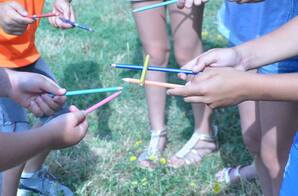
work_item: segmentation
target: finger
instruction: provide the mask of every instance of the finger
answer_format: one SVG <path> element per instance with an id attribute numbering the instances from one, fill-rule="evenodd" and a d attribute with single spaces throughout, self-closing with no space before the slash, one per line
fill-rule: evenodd
<path id="1" fill-rule="evenodd" d="M 58 111 L 56 110 L 60 109 L 61 105 L 56 103 L 53 99 L 54 98 L 52 98 L 47 94 L 42 94 L 41 97 L 46 104 L 54 111 Z"/>
<path id="2" fill-rule="evenodd" d="M 190 103 L 202 103 L 209 104 L 207 103 L 205 98 L 201 96 L 191 96 L 184 98 L 184 101 Z"/>
<path id="3" fill-rule="evenodd" d="M 73 8 L 70 4 L 70 20 L 74 22 L 76 21 L 76 19 Z"/>
<path id="4" fill-rule="evenodd" d="M 194 0 L 194 4 L 197 6 L 198 6 L 202 4 L 202 0 Z"/>
<path id="5" fill-rule="evenodd" d="M 178 0 L 177 5 L 177 6 L 179 9 L 183 9 L 185 6 L 185 0 Z"/>
<path id="6" fill-rule="evenodd" d="M 39 117 L 43 116 L 43 113 L 36 102 L 33 100 L 30 102 L 29 108 L 28 106 L 27 110 L 28 108 L 35 116 Z"/>
<path id="7" fill-rule="evenodd" d="M 60 87 L 52 80 L 46 77 L 43 77 L 43 79 L 42 83 L 38 83 L 41 85 L 40 88 L 44 93 L 49 93 L 53 94 L 57 96 L 62 96 L 66 93 L 66 89 L 64 89 Z"/>
<path id="8" fill-rule="evenodd" d="M 39 107 L 43 113 L 44 114 L 48 116 L 50 116 L 54 114 L 54 110 L 53 110 L 48 106 L 46 102 L 44 102 L 44 101 L 40 96 L 35 99 L 35 100 Z"/>
<path id="9" fill-rule="evenodd" d="M 188 8 L 192 8 L 194 2 L 192 1 L 194 0 L 186 0 L 185 3 L 185 7 Z"/>
<path id="10" fill-rule="evenodd" d="M 85 116 L 84 112 L 80 111 L 75 111 L 77 112 L 72 112 L 73 116 L 73 120 L 74 120 L 76 125 L 78 125 L 83 122 L 86 118 L 86 114 Z"/>
<path id="11" fill-rule="evenodd" d="M 217 60 L 214 52 L 213 51 L 209 51 L 211 52 L 208 52 L 204 54 L 199 57 L 197 62 L 195 66 L 194 65 L 192 71 L 196 73 L 200 72 L 201 71 L 206 67 L 211 65 L 212 64 L 217 62 Z"/>
<path id="12" fill-rule="evenodd" d="M 186 64 L 181 67 L 181 69 L 193 69 L 194 65 L 195 67 L 197 63 L 199 58 L 200 58 L 201 55 L 193 59 Z"/>
<path id="13" fill-rule="evenodd" d="M 60 107 L 64 105 L 67 98 L 65 97 L 67 96 L 56 96 L 53 98 L 54 102 L 56 102 Z"/>
<path id="14" fill-rule="evenodd" d="M 10 3 L 10 7 L 12 8 L 18 13 L 22 16 L 28 16 L 28 12 L 25 10 L 23 6 L 18 3 L 14 1 Z"/>
<path id="15" fill-rule="evenodd" d="M 179 73 L 178 75 L 178 79 L 179 78 L 183 80 L 186 80 L 187 79 L 187 75 L 183 73 Z"/>
<path id="16" fill-rule="evenodd" d="M 74 131 L 77 133 L 78 133 L 78 141 L 76 142 L 79 142 L 86 136 L 88 128 L 88 124 L 87 120 L 84 120 L 84 121 L 80 123 L 77 127 L 76 126 Z"/>
<path id="17" fill-rule="evenodd" d="M 194 93 L 192 88 L 188 86 L 184 86 L 186 87 L 181 87 L 168 90 L 167 93 L 168 95 L 173 96 L 185 96 L 183 97 L 193 95 Z"/>
<path id="18" fill-rule="evenodd" d="M 69 107 L 69 110 L 72 112 L 76 112 L 80 111 L 76 106 L 72 105 Z"/>

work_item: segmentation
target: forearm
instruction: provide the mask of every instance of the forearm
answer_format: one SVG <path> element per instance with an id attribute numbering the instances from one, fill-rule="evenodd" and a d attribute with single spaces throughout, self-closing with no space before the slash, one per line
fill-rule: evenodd
<path id="1" fill-rule="evenodd" d="M 255 74 L 248 80 L 244 81 L 243 85 L 246 90 L 244 97 L 248 100 L 257 100 L 280 101 L 298 101 L 298 74 L 291 74 L 269 75 L 264 75 Z"/>
<path id="2" fill-rule="evenodd" d="M 2 68 L 0 68 L 0 97 L 4 97 L 8 96 L 9 92 L 8 94 L 10 87 L 11 89 L 10 85 L 9 76 L 7 71 L 9 70 Z"/>
<path id="3" fill-rule="evenodd" d="M 241 57 L 242 61 L 242 66 L 246 69 L 252 69 L 285 59 L 296 56 L 298 55 L 298 35 L 297 37 L 298 29 L 298 16 L 282 27 L 275 31 L 267 35 L 257 39 L 240 45 L 235 47 L 235 49 Z"/>
<path id="4" fill-rule="evenodd" d="M 24 162 L 32 157 L 37 154 L 45 150 L 49 149 L 50 142 L 51 138 L 49 135 L 49 131 L 43 130 L 37 129 L 33 129 L 29 131 L 25 132 L 17 133 L 0 133 L 0 171 L 6 170 Z"/>

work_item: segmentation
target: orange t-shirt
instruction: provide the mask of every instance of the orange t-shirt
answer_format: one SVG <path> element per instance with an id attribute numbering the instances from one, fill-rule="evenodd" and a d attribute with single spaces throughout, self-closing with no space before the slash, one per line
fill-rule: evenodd
<path id="1" fill-rule="evenodd" d="M 36 48 L 35 43 L 35 34 L 39 24 L 39 20 L 29 25 L 26 31 L 22 36 L 17 36 L 6 34 L 0 27 L 0 67 L 12 68 L 16 68 L 28 66 L 30 64 L 34 63 L 40 56 L 40 55 Z M 44 0 L 12 0 L 22 5 L 28 13 L 30 15 L 36 15 L 41 14 L 44 4 Z M 7 2 L 10 0 L 0 0 L 0 3 Z"/>

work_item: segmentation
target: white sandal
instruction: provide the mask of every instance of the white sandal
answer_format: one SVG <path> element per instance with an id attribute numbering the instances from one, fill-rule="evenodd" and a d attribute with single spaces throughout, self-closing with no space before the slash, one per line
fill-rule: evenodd
<path id="1" fill-rule="evenodd" d="M 159 161 L 160 158 L 162 153 L 162 150 L 159 149 L 159 143 L 161 138 L 164 137 L 167 139 L 167 133 L 166 129 L 161 129 L 163 130 L 151 130 L 151 139 L 148 147 L 139 155 L 138 160 L 139 162 L 144 161 L 154 162 Z"/>
<path id="2" fill-rule="evenodd" d="M 203 149 L 208 149 L 203 147 L 196 148 L 197 143 L 200 141 L 204 141 L 212 143 L 215 143 L 216 146 L 215 149 L 207 148 L 212 150 L 210 151 L 212 152 L 217 151 L 218 147 L 217 138 L 217 127 L 214 127 L 214 135 L 211 136 L 209 135 L 198 133 L 198 131 L 195 131 L 189 141 L 184 145 L 182 149 L 178 151 L 175 155 L 176 158 L 183 160 L 185 164 L 178 166 L 175 164 L 173 164 L 169 163 L 169 166 L 174 168 L 178 168 L 185 165 L 186 164 L 187 165 L 199 163 L 201 160 L 205 155 L 203 155 L 199 152 Z"/>

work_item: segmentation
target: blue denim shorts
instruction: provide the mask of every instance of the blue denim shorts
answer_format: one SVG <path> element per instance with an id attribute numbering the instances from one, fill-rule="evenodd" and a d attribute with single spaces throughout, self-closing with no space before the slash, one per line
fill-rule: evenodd
<path id="1" fill-rule="evenodd" d="M 5 132 L 12 132 L 25 131 L 29 129 L 30 129 L 29 121 L 27 112 L 25 108 L 24 108 L 13 100 L 9 98 L 0 97 L 0 131 Z M 45 76 L 55 81 L 55 78 L 47 64 L 41 59 L 39 59 L 34 63 L 28 66 L 23 68 L 15 69 L 15 71 L 37 73 Z M 48 121 L 57 116 L 68 112 L 68 108 L 65 104 L 63 107 L 52 116 L 46 116 L 39 118 L 39 124 L 42 124 Z"/>
<path id="2" fill-rule="evenodd" d="M 298 179 L 298 133 L 296 133 L 296 135 L 290 151 L 288 162 L 285 169 L 284 174 L 283 182 L 282 183 L 280 192 L 280 196 L 292 196 L 297 195 Z"/>

